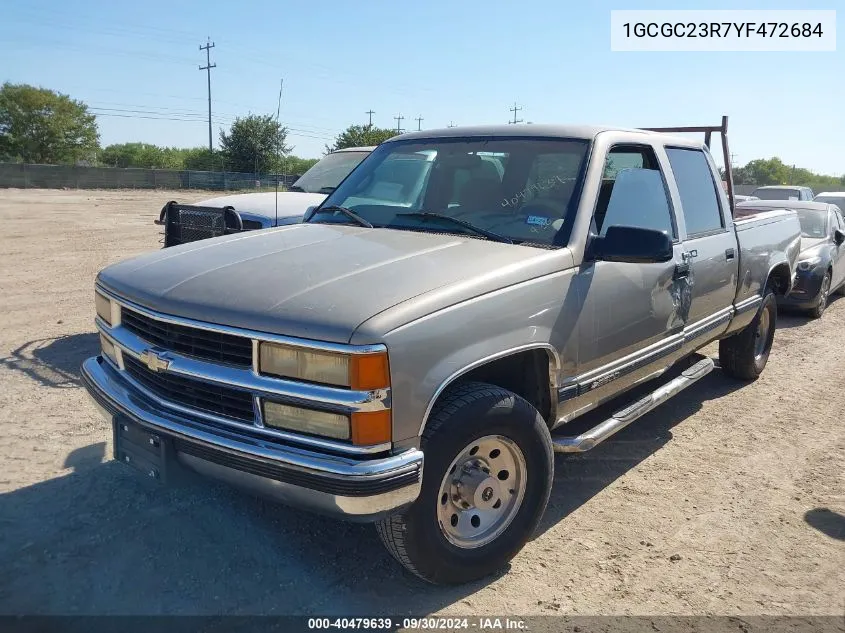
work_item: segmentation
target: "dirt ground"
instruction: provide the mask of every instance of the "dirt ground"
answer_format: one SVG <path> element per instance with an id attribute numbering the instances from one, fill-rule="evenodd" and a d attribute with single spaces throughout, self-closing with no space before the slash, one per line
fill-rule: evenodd
<path id="1" fill-rule="evenodd" d="M 93 281 L 99 268 L 160 246 L 159 228 L 151 223 L 166 200 L 194 201 L 210 196 L 204 193 L 0 190 L 0 540 L 0 614 L 444 614 L 843 615 L 845 604 L 845 299 L 835 300 L 821 321 L 782 315 L 768 367 L 757 383 L 741 385 L 716 372 L 595 450 L 580 457 L 556 456 L 556 486 L 539 532 L 504 574 L 465 587 L 431 588 L 406 574 L 384 551 L 372 527 L 337 522 L 266 502 L 203 479 L 175 488 L 160 488 L 111 460 L 111 434 L 80 386 L 79 363 L 99 350 L 93 326 Z"/>

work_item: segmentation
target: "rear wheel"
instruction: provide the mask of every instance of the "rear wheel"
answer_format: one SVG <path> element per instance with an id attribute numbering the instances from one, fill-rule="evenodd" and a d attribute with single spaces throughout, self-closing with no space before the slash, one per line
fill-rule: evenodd
<path id="1" fill-rule="evenodd" d="M 454 584 L 468 582 L 488 575 L 502 568 L 522 548 L 536 528 L 548 502 L 553 474 L 553 449 L 548 427 L 535 408 L 512 392 L 484 383 L 468 383 L 449 391 L 436 406 L 423 434 L 422 446 L 425 453 L 423 484 L 420 496 L 408 509 L 377 524 L 378 533 L 390 553 L 411 572 L 434 584 Z"/>
<path id="2" fill-rule="evenodd" d="M 772 289 L 768 287 L 760 307 L 752 322 L 741 331 L 719 342 L 719 357 L 722 370 L 729 375 L 742 380 L 754 380 L 761 374 L 767 363 L 773 342 L 776 327 L 777 311 L 776 298 Z"/>
<path id="3" fill-rule="evenodd" d="M 831 272 L 828 270 L 823 278 L 819 295 L 816 306 L 810 310 L 810 315 L 814 318 L 821 318 L 828 304 L 831 282 Z"/>

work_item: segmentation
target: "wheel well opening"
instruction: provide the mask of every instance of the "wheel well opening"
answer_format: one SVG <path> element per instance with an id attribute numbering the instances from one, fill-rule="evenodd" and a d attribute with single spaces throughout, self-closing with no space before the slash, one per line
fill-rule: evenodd
<path id="1" fill-rule="evenodd" d="M 774 291 L 777 295 L 785 295 L 789 292 L 791 285 L 791 277 L 789 267 L 785 262 L 776 266 L 769 274 L 768 284 Z"/>
<path id="2" fill-rule="evenodd" d="M 520 352 L 495 360 L 474 369 L 458 378 L 455 384 L 473 381 L 483 382 L 495 385 L 516 393 L 535 407 L 547 423 L 551 425 L 553 413 L 551 397 L 550 368 L 550 355 L 545 350 L 537 349 Z"/>

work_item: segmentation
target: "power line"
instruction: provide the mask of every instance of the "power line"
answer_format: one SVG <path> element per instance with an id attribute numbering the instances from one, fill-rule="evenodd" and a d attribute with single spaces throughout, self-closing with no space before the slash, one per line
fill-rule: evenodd
<path id="1" fill-rule="evenodd" d="M 213 152 L 212 129 L 212 116 L 211 93 L 210 69 L 216 67 L 216 63 L 211 65 L 210 58 L 210 49 L 216 45 L 211 42 L 209 37 L 205 46 L 200 45 L 199 50 L 205 50 L 207 57 L 207 63 L 205 67 L 201 66 L 198 69 L 207 71 L 208 93 L 208 126 L 209 148 L 209 152 Z"/>
<path id="2" fill-rule="evenodd" d="M 369 120 L 368 127 L 372 127 L 372 115 L 376 113 L 370 109 L 365 113 L 369 115 Z"/>
<path id="3" fill-rule="evenodd" d="M 401 112 L 397 117 L 393 117 L 397 122 L 397 129 L 396 127 L 397 134 L 401 134 L 402 133 L 401 122 L 405 117 L 401 115 Z"/>
<path id="4" fill-rule="evenodd" d="M 415 119 L 418 123 L 418 131 L 421 131 L 421 124 L 422 120 L 425 120 L 420 116 Z"/>
<path id="5" fill-rule="evenodd" d="M 521 119 L 517 120 L 517 112 L 523 109 L 522 107 L 518 107 L 516 102 L 514 102 L 514 106 L 508 109 L 515 114 L 513 114 L 513 121 L 509 121 L 509 123 L 516 124 L 524 121 Z"/>

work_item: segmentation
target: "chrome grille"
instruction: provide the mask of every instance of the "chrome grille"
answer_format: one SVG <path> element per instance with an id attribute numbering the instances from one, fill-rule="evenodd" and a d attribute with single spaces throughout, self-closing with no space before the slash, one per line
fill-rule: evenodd
<path id="1" fill-rule="evenodd" d="M 121 312 L 121 320 L 123 327 L 155 346 L 189 356 L 244 367 L 252 367 L 252 342 L 248 338 L 180 325 L 154 319 L 124 306 Z"/>
<path id="2" fill-rule="evenodd" d="M 252 423 L 255 417 L 252 396 L 250 392 L 174 375 L 150 371 L 145 365 L 128 354 L 123 355 L 125 370 L 131 377 L 155 395 L 167 401 L 203 411 Z"/>

